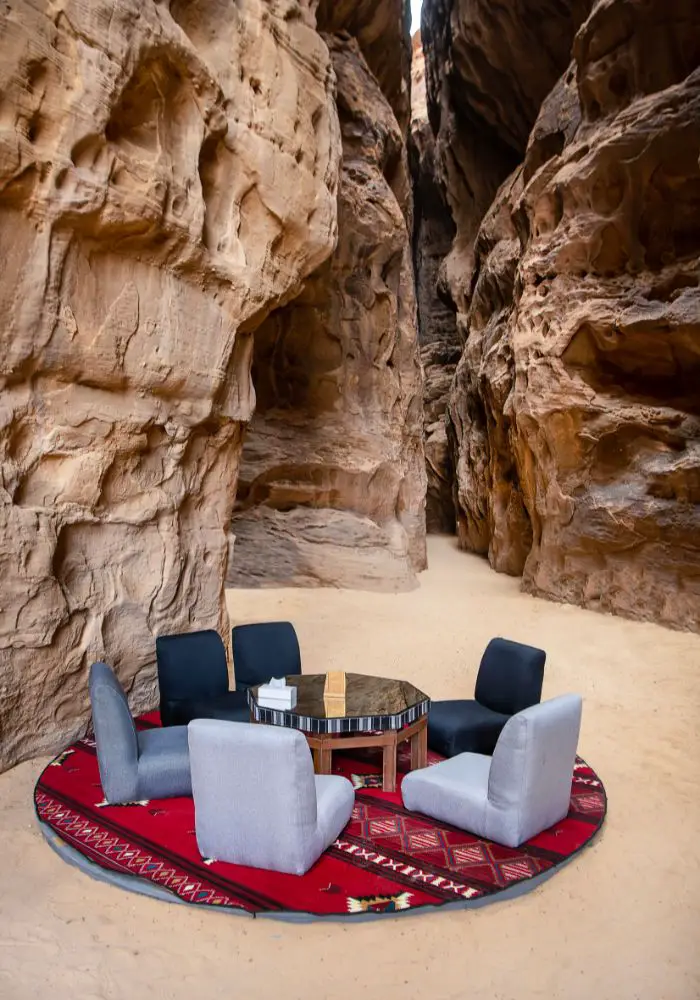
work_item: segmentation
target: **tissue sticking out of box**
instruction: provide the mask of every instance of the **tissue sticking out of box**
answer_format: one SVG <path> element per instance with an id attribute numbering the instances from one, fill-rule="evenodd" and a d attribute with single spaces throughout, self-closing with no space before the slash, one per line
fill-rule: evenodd
<path id="1" fill-rule="evenodd" d="M 281 711 L 292 710 L 297 704 L 297 686 L 286 685 L 286 678 L 281 678 L 273 678 L 266 684 L 259 686 L 257 692 L 257 702 L 261 707 L 277 709 Z"/>

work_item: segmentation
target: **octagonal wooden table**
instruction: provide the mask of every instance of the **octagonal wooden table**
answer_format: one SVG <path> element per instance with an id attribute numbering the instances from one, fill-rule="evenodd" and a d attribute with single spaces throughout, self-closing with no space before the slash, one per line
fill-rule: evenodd
<path id="1" fill-rule="evenodd" d="M 408 682 L 347 672 L 345 696 L 343 700 L 324 697 L 326 674 L 288 676 L 286 683 L 297 687 L 297 705 L 291 710 L 267 707 L 258 703 L 258 687 L 250 688 L 247 693 L 252 722 L 294 728 L 303 732 L 313 753 L 316 774 L 330 774 L 332 770 L 332 752 L 338 749 L 381 748 L 383 756 L 383 791 L 395 791 L 398 745 L 410 740 L 411 769 L 427 766 L 427 714 L 430 701 L 427 695 Z"/>

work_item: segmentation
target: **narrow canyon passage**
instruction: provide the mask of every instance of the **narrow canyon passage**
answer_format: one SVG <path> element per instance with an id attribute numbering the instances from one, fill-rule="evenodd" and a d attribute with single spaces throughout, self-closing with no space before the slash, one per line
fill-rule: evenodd
<path id="1" fill-rule="evenodd" d="M 0 8 L 0 283 L 2 353 L 0 413 L 0 769 L 71 741 L 88 726 L 87 671 L 98 658 L 113 664 L 136 712 L 156 703 L 155 635 L 210 627 L 229 635 L 223 586 L 321 585 L 397 592 L 421 587 L 427 531 L 456 532 L 459 544 L 537 595 L 689 630 L 700 630 L 700 113 L 700 7 L 692 0 L 515 0 L 505 7 L 482 0 L 425 0 L 419 38 L 405 0 L 67 0 L 60 4 L 11 0 Z"/>
<path id="2" fill-rule="evenodd" d="M 521 577 L 525 590 L 679 628 L 700 629 L 700 428 L 693 384 L 700 348 L 697 80 L 700 34 L 697 9 L 685 1 L 672 4 L 521 2 L 502 9 L 473 0 L 428 0 L 412 42 L 410 123 L 393 97 L 397 75 L 407 82 L 406 27 L 397 6 L 391 34 L 383 5 L 357 10 L 351 5 L 321 8 L 318 27 L 348 32 L 367 56 L 368 86 L 353 85 L 353 117 L 347 117 L 349 79 L 339 54 L 349 41 L 334 42 L 343 148 L 338 206 L 338 247 L 296 300 L 268 319 L 256 337 L 254 377 L 261 381 L 258 408 L 247 430 L 228 579 L 233 585 L 318 584 L 393 589 L 412 586 L 421 562 L 423 510 L 419 450 L 425 451 L 427 531 L 457 532 L 462 548 L 485 555 L 494 569 Z M 386 161 L 383 90 L 394 105 L 393 146 L 407 145 L 412 187 L 412 214 L 403 171 L 372 186 L 354 140 L 359 129 L 373 137 L 362 156 Z M 422 370 L 423 432 L 419 439 L 413 344 L 417 343 Z M 392 230 L 404 249 L 400 274 L 386 282 Z M 405 257 L 406 239 L 412 239 L 416 312 Z M 394 193 L 412 230 L 390 220 Z M 378 64 L 368 43 L 381 35 L 386 43 Z"/>

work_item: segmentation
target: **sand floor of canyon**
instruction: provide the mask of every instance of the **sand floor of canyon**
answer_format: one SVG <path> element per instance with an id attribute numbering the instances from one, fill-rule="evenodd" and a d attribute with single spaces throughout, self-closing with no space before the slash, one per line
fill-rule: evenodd
<path id="1" fill-rule="evenodd" d="M 343 1000 L 352 997 L 524 1000 L 528 998 L 686 1000 L 700 996 L 700 861 L 698 856 L 700 733 L 700 638 L 543 601 L 519 593 L 519 581 L 492 573 L 485 562 L 458 552 L 452 539 L 432 538 L 429 544 L 430 567 L 414 592 L 399 595 L 329 590 L 229 591 L 232 622 L 289 617 L 298 626 L 305 672 L 338 668 L 408 678 L 436 698 L 471 695 L 481 650 L 491 636 L 501 634 L 547 648 L 544 697 L 577 690 L 585 697 L 580 752 L 603 777 L 609 797 L 608 821 L 596 842 L 551 880 L 522 898 L 473 910 L 409 914 L 371 922 L 294 924 L 216 913 L 140 897 L 93 880 L 61 861 L 46 845 L 35 824 L 31 801 L 33 785 L 44 761 L 28 762 L 0 776 L 0 998 L 18 1000 L 51 996 L 55 1000 L 221 997 Z"/>

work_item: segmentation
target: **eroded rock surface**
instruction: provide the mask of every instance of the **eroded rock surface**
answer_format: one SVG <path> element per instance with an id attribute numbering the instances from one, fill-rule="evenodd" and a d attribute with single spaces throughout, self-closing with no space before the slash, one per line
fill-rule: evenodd
<path id="1" fill-rule="evenodd" d="M 425 0 L 420 44 L 425 56 L 425 82 L 421 80 L 420 54 L 414 66 L 414 86 L 426 86 L 428 125 L 422 120 L 420 102 L 414 100 L 417 114 L 412 127 L 413 173 L 416 196 L 415 255 L 422 359 L 425 375 L 425 445 L 428 476 L 427 514 L 429 530 L 454 531 L 454 490 L 456 462 L 463 464 L 449 443 L 445 420 L 450 384 L 467 337 L 474 271 L 474 242 L 480 225 L 501 184 L 521 161 L 542 101 L 569 62 L 571 45 L 576 30 L 589 10 L 592 0 L 575 0 L 564 5 L 557 0 L 517 0 L 499 5 L 487 0 Z"/>
<path id="2" fill-rule="evenodd" d="M 691 0 L 606 0 L 597 4 L 575 39 L 573 66 L 544 103 L 522 166 L 502 187 L 480 229 L 475 248 L 475 269 L 464 322 L 469 337 L 458 370 L 450 407 L 457 460 L 460 536 L 465 547 L 487 553 L 495 568 L 523 574 L 524 586 L 535 594 L 680 627 L 700 629 L 700 121 L 700 8 Z"/>
<path id="3" fill-rule="evenodd" d="M 456 309 L 458 326 L 463 342 L 467 336 L 466 318 L 469 306 L 474 265 L 473 246 L 478 228 L 501 183 L 521 162 L 530 133 L 544 98 L 568 65 L 574 34 L 590 10 L 592 0 L 511 0 L 507 3 L 495 3 L 491 0 L 426 0 L 422 18 L 422 43 L 425 53 L 428 112 L 436 141 L 435 163 L 457 228 L 453 248 L 444 263 L 445 281 Z"/>
<path id="4" fill-rule="evenodd" d="M 270 316 L 255 334 L 254 380 L 257 396 L 256 412 L 246 436 L 233 529 L 235 541 L 228 582 L 239 586 L 293 584 L 354 586 L 375 589 L 405 589 L 415 585 L 415 571 L 425 566 L 425 475 L 422 436 L 421 378 L 417 352 L 414 291 L 410 242 L 410 194 L 404 136 L 356 40 L 346 32 L 327 37 L 335 70 L 343 154 L 338 196 L 338 246 L 332 258 L 308 281 L 300 297 Z"/>
<path id="5" fill-rule="evenodd" d="M 461 353 L 461 342 L 458 334 L 454 307 L 444 281 L 441 265 L 451 250 L 455 228 L 442 186 L 439 182 L 435 160 L 435 142 L 427 114 L 424 60 L 420 32 L 416 32 L 413 41 L 411 100 L 412 111 L 409 149 L 414 195 L 414 216 L 413 247 L 419 332 L 424 381 L 424 442 L 427 474 L 426 525 L 428 532 L 455 532 L 455 506 L 453 496 L 454 475 L 446 431 L 445 416 L 453 374 Z"/>
<path id="6" fill-rule="evenodd" d="M 397 120 L 401 134 L 406 135 L 411 112 L 410 81 L 411 66 L 410 21 L 410 8 L 407 0 L 318 0 L 317 21 L 320 31 L 331 34 L 347 33 L 357 41 L 369 69 L 377 81 Z"/>
<path id="7" fill-rule="evenodd" d="M 315 30 L 313 0 L 175 0 L 157 3 L 128 0 L 50 3 L 13 0 L 0 4 L 0 330 L 2 338 L 0 417 L 0 768 L 39 751 L 55 749 L 83 731 L 88 719 L 87 677 L 90 661 L 103 657 L 116 667 L 136 710 L 154 703 L 154 633 L 225 625 L 223 585 L 227 562 L 228 528 L 235 493 L 242 424 L 252 414 L 251 331 L 261 315 L 290 296 L 331 251 L 335 240 L 339 140 L 328 49 Z"/>

